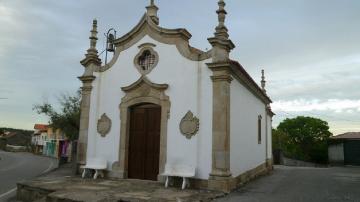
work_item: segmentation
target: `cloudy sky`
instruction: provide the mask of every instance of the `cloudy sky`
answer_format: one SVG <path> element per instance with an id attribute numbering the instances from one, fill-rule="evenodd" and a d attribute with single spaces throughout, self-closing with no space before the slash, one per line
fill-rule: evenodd
<path id="1" fill-rule="evenodd" d="M 360 131 L 360 92 L 359 88 L 360 70 L 360 0 L 226 0 L 228 14 L 226 23 L 230 31 L 231 38 L 237 46 L 231 57 L 239 61 L 256 81 L 260 81 L 260 72 L 262 68 L 266 70 L 267 89 L 274 102 L 272 106 L 277 115 L 274 121 L 274 127 L 283 119 L 302 115 L 319 117 L 329 122 L 333 134 L 349 131 Z M 101 35 L 113 26 L 118 32 L 118 36 L 127 33 L 141 18 L 149 1 L 142 0 L 0 0 L 0 99 L 0 112 L 0 126 L 32 129 L 34 123 L 48 122 L 46 117 L 37 115 L 32 109 L 33 105 L 44 101 L 55 102 L 59 93 L 73 93 L 79 88 L 80 84 L 76 77 L 82 74 L 83 68 L 79 63 L 89 45 L 88 37 L 92 19 L 97 18 Z M 160 25 L 169 28 L 187 28 L 192 34 L 191 45 L 201 49 L 211 48 L 206 38 L 212 36 L 217 22 L 216 12 L 218 0 L 155 0 L 159 8 Z M 104 50 L 104 42 L 102 38 L 98 44 L 98 50 Z"/>

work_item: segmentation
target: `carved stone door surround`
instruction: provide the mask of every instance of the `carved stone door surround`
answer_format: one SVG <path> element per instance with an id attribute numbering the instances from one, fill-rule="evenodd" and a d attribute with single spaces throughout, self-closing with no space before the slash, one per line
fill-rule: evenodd
<path id="1" fill-rule="evenodd" d="M 119 105 L 120 111 L 121 126 L 120 135 L 119 160 L 116 164 L 117 168 L 115 168 L 122 178 L 128 178 L 128 164 L 129 142 L 129 134 L 130 112 L 131 107 L 139 104 L 148 103 L 159 105 L 161 108 L 160 145 L 160 153 L 159 170 L 159 174 L 164 172 L 167 154 L 167 126 L 171 104 L 169 98 L 165 93 L 165 91 L 169 86 L 166 84 L 156 84 L 151 82 L 146 76 L 142 76 L 139 80 L 129 86 L 121 88 L 126 94 L 122 99 L 120 106 Z"/>

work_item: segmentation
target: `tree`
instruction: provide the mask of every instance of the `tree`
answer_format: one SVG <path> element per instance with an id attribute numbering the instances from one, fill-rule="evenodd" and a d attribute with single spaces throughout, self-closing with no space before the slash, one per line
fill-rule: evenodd
<path id="1" fill-rule="evenodd" d="M 46 102 L 40 105 L 35 105 L 33 109 L 37 111 L 37 113 L 47 115 L 50 119 L 49 124 L 54 130 L 59 129 L 71 140 L 75 140 L 78 138 L 80 121 L 80 110 L 81 94 L 79 90 L 75 95 L 62 94 L 58 100 L 60 105 L 60 110 L 56 111 L 54 107 L 50 104 Z"/>
<path id="2" fill-rule="evenodd" d="M 286 119 L 282 122 L 281 122 L 277 128 L 278 132 L 283 134 L 280 143 L 282 147 L 284 154 L 292 158 L 295 158 L 300 160 L 316 162 L 317 163 L 326 163 L 328 155 L 327 150 L 327 145 L 329 138 L 332 134 L 329 130 L 329 127 L 327 122 L 317 118 L 300 116 L 292 119 Z"/>

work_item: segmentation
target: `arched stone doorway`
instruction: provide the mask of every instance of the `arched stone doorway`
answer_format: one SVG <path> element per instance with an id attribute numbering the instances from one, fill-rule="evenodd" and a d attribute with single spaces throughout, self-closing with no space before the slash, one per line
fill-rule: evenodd
<path id="1" fill-rule="evenodd" d="M 165 168 L 166 161 L 167 141 L 167 124 L 169 116 L 170 110 L 170 102 L 169 97 L 165 94 L 165 90 L 168 88 L 168 84 L 157 84 L 153 83 L 144 76 L 137 81 L 133 84 L 127 87 L 123 87 L 122 89 L 126 94 L 122 99 L 120 106 L 120 115 L 121 123 L 120 138 L 119 159 L 116 170 L 117 170 L 122 178 L 129 178 L 129 165 L 130 125 L 130 121 L 131 109 L 135 106 L 147 104 L 152 104 L 160 107 L 160 135 L 159 158 L 159 174 L 163 173 Z"/>

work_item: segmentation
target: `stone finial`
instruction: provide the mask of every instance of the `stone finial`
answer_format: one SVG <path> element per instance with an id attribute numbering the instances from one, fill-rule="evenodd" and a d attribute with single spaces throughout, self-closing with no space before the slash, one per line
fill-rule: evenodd
<path id="1" fill-rule="evenodd" d="M 147 16 L 148 16 L 152 19 L 154 23 L 158 25 L 159 23 L 159 19 L 157 15 L 157 12 L 159 9 L 155 4 L 154 0 L 150 0 L 150 5 L 146 7 L 147 11 Z"/>
<path id="2" fill-rule="evenodd" d="M 223 0 L 219 0 L 218 4 L 219 8 L 216 12 L 218 16 L 218 24 L 216 28 L 215 29 L 214 37 L 208 39 L 208 40 L 213 47 L 213 52 L 212 59 L 213 57 L 213 62 L 225 62 L 230 60 L 229 58 L 229 54 L 231 50 L 235 48 L 235 46 L 231 40 L 229 38 L 228 30 L 225 24 L 226 15 L 227 13 L 225 9 L 226 4 Z"/>
<path id="3" fill-rule="evenodd" d="M 86 57 L 81 62 L 82 65 L 87 66 L 88 66 L 90 62 L 94 63 L 96 65 L 101 65 L 101 61 L 99 57 L 98 56 L 98 52 L 96 48 L 97 40 L 98 40 L 97 35 L 98 31 L 97 30 L 97 21 L 95 18 L 93 21 L 90 37 L 89 36 L 90 42 L 90 47 L 87 51 Z"/>
<path id="4" fill-rule="evenodd" d="M 91 54 L 95 54 L 93 53 L 97 54 L 98 53 L 96 47 L 97 39 L 98 41 L 97 35 L 98 31 L 97 33 L 97 20 L 95 19 L 94 18 L 91 32 L 90 38 L 89 36 L 90 42 L 90 48 L 88 49 L 88 53 Z"/>
<path id="5" fill-rule="evenodd" d="M 261 86 L 263 91 L 266 92 L 265 86 L 266 84 L 265 77 L 265 73 L 263 69 L 261 72 L 262 73 L 261 80 Z"/>
<path id="6" fill-rule="evenodd" d="M 226 4 L 223 0 L 219 0 L 218 5 L 219 5 L 219 9 L 216 11 L 218 15 L 218 23 L 219 23 L 217 27 L 216 28 L 215 36 L 222 39 L 227 39 L 229 38 L 228 31 L 227 27 L 225 25 L 225 21 L 227 12 L 226 12 L 225 8 Z"/>

